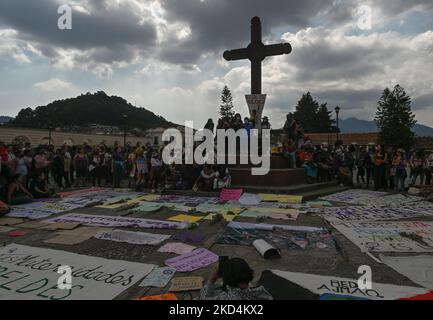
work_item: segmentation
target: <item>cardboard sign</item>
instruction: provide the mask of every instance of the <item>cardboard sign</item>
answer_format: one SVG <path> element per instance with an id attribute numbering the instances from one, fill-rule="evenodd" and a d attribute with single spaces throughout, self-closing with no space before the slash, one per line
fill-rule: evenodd
<path id="1" fill-rule="evenodd" d="M 204 281 L 203 277 L 175 277 L 177 278 L 173 278 L 171 282 L 171 286 L 169 290 L 171 292 L 177 292 L 192 291 L 199 290 L 203 287 L 203 283 Z"/>
<path id="2" fill-rule="evenodd" d="M 25 222 L 26 221 L 25 219 L 15 218 L 0 218 L 0 226 L 11 226 L 20 224 Z"/>
<path id="3" fill-rule="evenodd" d="M 111 260 L 55 250 L 11 244 L 0 248 L 0 300 L 111 300 L 146 276 L 153 269 L 155 265 L 115 260 Z M 71 291 L 58 289 L 58 281 L 61 274 L 57 273 L 59 265 L 71 267 L 72 285 Z"/>
<path id="4" fill-rule="evenodd" d="M 96 235 L 96 234 L 102 230 L 98 228 L 84 227 L 80 227 L 80 228 L 73 230 L 62 231 L 58 232 L 56 236 L 52 238 L 48 239 L 43 242 L 47 243 L 56 244 L 71 245 L 75 245 L 81 243 L 90 239 Z"/>
<path id="5" fill-rule="evenodd" d="M 199 248 L 191 252 L 181 255 L 177 257 L 166 260 L 165 263 L 166 265 L 175 269 L 180 272 L 188 272 L 196 270 L 205 267 L 218 261 L 219 257 L 215 254 L 204 248 Z"/>
<path id="6" fill-rule="evenodd" d="M 37 229 L 41 228 L 45 226 L 47 226 L 47 224 L 39 221 L 28 221 L 30 222 L 25 222 L 14 226 L 18 228 L 29 229 Z"/>
<path id="7" fill-rule="evenodd" d="M 175 243 L 168 243 L 158 249 L 158 252 L 171 253 L 179 254 L 180 255 L 189 253 L 197 248 L 183 243 L 177 242 Z"/>
<path id="8" fill-rule="evenodd" d="M 80 223 L 65 222 L 63 223 L 48 223 L 43 225 L 42 229 L 47 230 L 71 230 L 76 229 L 79 225 L 80 227 Z"/>

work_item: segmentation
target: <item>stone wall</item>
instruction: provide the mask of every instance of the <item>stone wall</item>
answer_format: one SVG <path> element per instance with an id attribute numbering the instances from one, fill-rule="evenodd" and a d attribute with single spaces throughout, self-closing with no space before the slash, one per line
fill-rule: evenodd
<path id="1" fill-rule="evenodd" d="M 103 143 L 111 147 L 116 142 L 123 146 L 124 136 L 99 135 L 85 134 L 54 131 L 54 129 L 51 133 L 51 144 L 57 146 L 61 146 L 65 144 L 72 145 L 82 145 L 86 143 L 90 145 L 98 145 Z M 33 147 L 41 144 L 47 144 L 49 139 L 49 134 L 48 130 L 27 129 L 4 127 L 0 127 L 0 140 L 8 144 L 12 143 L 14 140 L 18 139 L 22 141 L 29 142 Z M 149 142 L 153 145 L 154 137 L 132 137 L 128 136 L 126 141 L 134 145 L 139 142 L 143 145 Z"/>

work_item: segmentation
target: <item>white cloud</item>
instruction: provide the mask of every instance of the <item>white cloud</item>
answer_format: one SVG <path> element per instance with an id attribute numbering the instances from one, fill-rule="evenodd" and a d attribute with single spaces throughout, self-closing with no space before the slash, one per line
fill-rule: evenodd
<path id="1" fill-rule="evenodd" d="M 60 91 L 64 90 L 68 90 L 72 88 L 72 84 L 66 81 L 64 81 L 60 79 L 54 78 L 52 78 L 46 81 L 35 83 L 33 86 L 36 88 L 46 92 Z"/>

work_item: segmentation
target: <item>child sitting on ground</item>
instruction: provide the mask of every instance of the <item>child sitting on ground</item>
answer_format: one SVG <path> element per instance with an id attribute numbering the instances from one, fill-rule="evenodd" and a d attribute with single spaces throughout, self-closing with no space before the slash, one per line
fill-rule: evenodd
<path id="1" fill-rule="evenodd" d="M 33 196 L 24 186 L 21 181 L 21 178 L 19 174 L 16 174 L 12 176 L 10 183 L 8 187 L 7 202 L 10 205 L 15 205 L 24 204 L 32 202 L 33 198 Z"/>
<path id="2" fill-rule="evenodd" d="M 48 188 L 44 173 L 42 172 L 41 172 L 31 181 L 30 186 L 30 191 L 34 198 L 44 199 L 45 198 L 50 198 L 53 194 L 53 192 Z"/>

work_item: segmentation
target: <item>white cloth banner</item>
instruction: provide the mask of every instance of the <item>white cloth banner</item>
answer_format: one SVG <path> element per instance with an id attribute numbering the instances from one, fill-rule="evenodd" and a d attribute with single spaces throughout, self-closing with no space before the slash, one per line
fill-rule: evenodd
<path id="1" fill-rule="evenodd" d="M 407 252 L 411 253 L 422 252 L 433 252 L 433 222 L 413 221 L 387 221 L 385 222 L 360 222 L 332 223 L 333 226 L 347 238 L 360 248 L 362 252 Z"/>
<path id="2" fill-rule="evenodd" d="M 169 221 L 155 220 L 139 218 L 128 217 L 110 216 L 92 215 L 82 214 L 69 214 L 58 217 L 46 220 L 44 222 L 50 223 L 73 222 L 77 222 L 87 226 L 106 227 L 133 227 L 155 229 L 185 229 L 187 226 L 187 224 Z"/>
<path id="3" fill-rule="evenodd" d="M 399 273 L 408 278 L 412 281 L 428 289 L 433 290 L 433 256 L 427 256 L 423 255 L 417 256 L 399 257 L 395 257 L 380 255 L 381 261 Z"/>
<path id="4" fill-rule="evenodd" d="M 357 204 L 368 204 L 372 200 L 382 196 L 389 195 L 389 193 L 385 192 L 380 192 L 368 190 L 356 189 L 349 190 L 323 197 L 319 199 L 330 201 Z"/>
<path id="5" fill-rule="evenodd" d="M 295 283 L 317 294 L 329 294 L 349 296 L 374 300 L 396 300 L 396 299 L 412 297 L 416 295 L 424 294 L 428 292 L 426 289 L 422 288 L 411 287 L 377 283 L 372 283 L 372 289 L 360 289 L 357 280 L 330 276 L 325 276 L 310 274 L 289 272 L 277 270 L 271 270 L 274 274 L 287 280 Z"/>
<path id="6" fill-rule="evenodd" d="M 412 203 L 418 201 L 423 200 L 423 198 L 422 197 L 412 196 L 401 194 L 395 194 L 386 196 L 380 197 L 378 197 L 369 201 L 368 205 L 385 206 L 398 206 L 404 204 Z"/>
<path id="7" fill-rule="evenodd" d="M 48 249 L 11 244 L 5 247 L 0 248 L 0 300 L 111 300 L 149 274 L 155 266 L 150 264 L 135 263 L 117 260 L 112 260 Z M 72 269 L 71 289 L 58 289 L 58 282 L 64 275 L 57 272 L 59 266 L 68 266 Z"/>
<path id="8" fill-rule="evenodd" d="M 35 202 L 23 205 L 16 206 L 12 207 L 11 212 L 6 215 L 9 217 L 13 217 L 28 218 L 33 220 L 42 219 L 50 216 L 54 214 L 57 214 L 77 209 L 83 207 L 82 205 L 73 203 L 64 203 L 60 201 L 41 201 L 39 202 Z"/>
<path id="9" fill-rule="evenodd" d="M 342 207 L 322 208 L 321 211 L 325 219 L 330 222 L 360 221 L 369 221 L 392 220 L 396 220 L 410 218 L 414 218 L 433 215 L 433 211 L 415 210 L 408 206 L 394 207 L 382 207 L 368 206 L 364 207 L 360 206 L 352 206 L 350 207 Z"/>
<path id="10" fill-rule="evenodd" d="M 111 231 L 102 231 L 96 234 L 95 238 L 103 240 L 106 240 L 118 242 L 124 242 L 139 245 L 157 245 L 166 240 L 170 238 L 170 235 L 166 235 L 156 234 L 141 232 L 137 232 L 118 230 Z"/>

